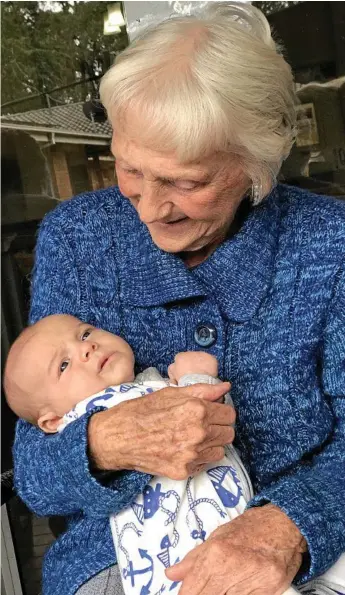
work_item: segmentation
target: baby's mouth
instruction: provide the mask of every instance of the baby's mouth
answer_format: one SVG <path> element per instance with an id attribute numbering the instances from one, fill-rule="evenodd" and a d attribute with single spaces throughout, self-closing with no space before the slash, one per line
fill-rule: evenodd
<path id="1" fill-rule="evenodd" d="M 114 354 L 112 353 L 108 355 L 101 358 L 99 366 L 99 371 L 102 371 L 105 366 L 106 366 L 110 359 Z"/>

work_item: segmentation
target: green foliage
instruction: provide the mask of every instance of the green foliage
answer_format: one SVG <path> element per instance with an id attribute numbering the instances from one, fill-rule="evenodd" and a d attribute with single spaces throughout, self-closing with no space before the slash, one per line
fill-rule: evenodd
<path id="1" fill-rule="evenodd" d="M 29 99 L 30 95 L 49 92 L 53 89 L 81 80 L 101 75 L 109 67 L 117 53 L 126 47 L 128 42 L 126 32 L 122 31 L 119 35 L 103 36 L 103 20 L 108 4 L 100 1 L 82 2 L 54 1 L 56 2 L 16 1 L 1 2 L 2 32 L 1 38 L 2 68 L 1 76 L 2 86 L 2 104 L 27 96 L 28 100 L 4 109 L 4 113 L 11 111 L 23 111 L 47 106 L 47 98 Z M 93 90 L 93 85 L 89 83 L 75 86 L 51 94 L 51 104 L 85 100 L 86 95 Z"/>

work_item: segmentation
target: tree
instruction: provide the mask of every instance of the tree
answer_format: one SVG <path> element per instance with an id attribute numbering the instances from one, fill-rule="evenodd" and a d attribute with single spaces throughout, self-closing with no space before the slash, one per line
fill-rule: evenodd
<path id="1" fill-rule="evenodd" d="M 57 1 L 53 2 L 1 2 L 2 30 L 1 42 L 2 60 L 2 104 L 27 96 L 28 100 L 4 109 L 4 111 L 23 111 L 48 106 L 45 94 L 56 88 L 87 79 L 101 76 L 110 65 L 118 52 L 125 48 L 128 43 L 127 35 L 124 29 L 118 36 L 103 36 L 103 18 L 108 5 L 102 1 L 80 2 Z M 76 85 L 52 94 L 50 100 L 53 104 L 84 100 L 87 93 L 93 91 L 93 86 L 89 83 L 84 85 Z M 30 100 L 30 95 L 42 94 L 41 98 Z"/>

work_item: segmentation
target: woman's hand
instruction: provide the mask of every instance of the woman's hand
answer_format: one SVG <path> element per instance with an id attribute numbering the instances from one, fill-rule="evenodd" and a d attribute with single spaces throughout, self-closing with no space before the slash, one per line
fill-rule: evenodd
<path id="1" fill-rule="evenodd" d="M 293 522 L 277 507 L 270 503 L 262 507 L 250 509 L 234 520 L 216 529 L 205 542 L 194 549 L 178 564 L 166 570 L 167 577 L 173 581 L 184 581 L 178 595 L 281 595 L 290 585 L 302 562 L 302 555 L 306 550 L 306 542 Z"/>
<path id="2" fill-rule="evenodd" d="M 216 385 L 197 384 L 183 388 L 165 388 L 150 395 L 122 403 L 108 410 L 92 415 L 89 425 L 89 449 L 92 460 L 99 469 L 110 470 L 133 469 L 155 475 L 162 475 L 175 480 L 180 480 L 198 472 L 208 463 L 220 460 L 224 455 L 224 446 L 234 440 L 234 430 L 231 426 L 235 419 L 235 411 L 231 406 L 213 402 L 217 400 L 230 390 L 229 382 Z"/>

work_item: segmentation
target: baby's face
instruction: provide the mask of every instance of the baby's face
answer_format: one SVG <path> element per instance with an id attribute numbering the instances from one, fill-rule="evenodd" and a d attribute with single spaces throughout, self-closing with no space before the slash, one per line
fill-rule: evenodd
<path id="1" fill-rule="evenodd" d="M 81 400 L 98 392 L 110 385 L 132 381 L 134 377 L 134 357 L 130 346 L 121 338 L 103 330 L 97 329 L 71 316 L 58 315 L 50 317 L 39 322 L 36 331 L 28 342 L 25 357 L 25 369 L 21 368 L 21 373 L 28 379 L 31 394 L 35 394 L 35 390 L 46 397 L 54 409 L 56 414 L 62 416 L 72 408 Z M 30 387 L 30 380 L 35 386 Z"/>

